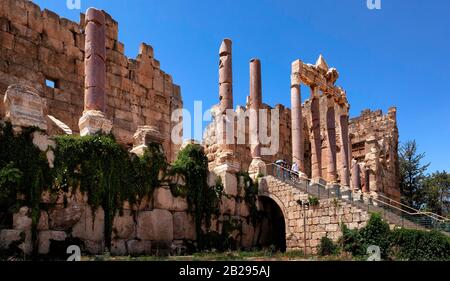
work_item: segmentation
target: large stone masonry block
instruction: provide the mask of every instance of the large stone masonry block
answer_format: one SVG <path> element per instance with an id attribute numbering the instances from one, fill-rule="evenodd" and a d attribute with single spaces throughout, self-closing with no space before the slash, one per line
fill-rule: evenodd
<path id="1" fill-rule="evenodd" d="M 114 238 L 123 239 L 127 239 L 134 238 L 135 234 L 136 228 L 133 216 L 129 210 L 125 210 L 122 216 L 118 215 L 116 215 L 113 221 L 113 236 Z"/>
<path id="2" fill-rule="evenodd" d="M 175 212 L 173 215 L 173 233 L 174 231 L 173 238 L 176 240 L 180 240 L 184 239 L 189 240 L 196 240 L 196 232 L 194 218 L 190 215 L 185 212 Z"/>
<path id="3" fill-rule="evenodd" d="M 160 209 L 154 209 L 153 211 L 149 211 L 141 212 L 138 216 L 137 233 L 137 237 L 142 240 L 163 241 L 173 241 L 173 219 L 172 215 L 169 211 Z"/>
<path id="4" fill-rule="evenodd" d="M 84 211 L 80 219 L 73 227 L 72 232 L 72 236 L 75 238 L 79 238 L 83 240 L 87 240 L 93 242 L 99 242 L 103 241 L 104 235 L 104 212 L 102 207 L 100 207 L 96 210 L 94 214 L 93 213 L 90 206 L 85 206 Z"/>
<path id="5" fill-rule="evenodd" d="M 28 86 L 15 84 L 8 87 L 4 97 L 5 115 L 5 120 L 11 122 L 12 126 L 23 127 L 29 127 L 34 126 L 43 130 L 47 130 L 47 124 L 43 113 L 47 110 L 45 101 L 40 97 L 36 90 Z"/>
<path id="6" fill-rule="evenodd" d="M 186 211 L 188 208 L 187 200 L 185 198 L 179 197 L 174 197 L 171 192 L 169 188 L 160 187 L 160 188 L 155 189 L 154 194 L 154 207 L 158 209 L 164 209 L 172 211 Z"/>
<path id="7" fill-rule="evenodd" d="M 117 256 L 125 256 L 127 253 L 126 240 L 120 239 L 113 239 L 111 242 L 111 254 Z"/>
<path id="8" fill-rule="evenodd" d="M 221 176 L 225 194 L 232 196 L 237 196 L 238 194 L 238 184 L 236 175 L 232 173 L 224 172 Z"/>

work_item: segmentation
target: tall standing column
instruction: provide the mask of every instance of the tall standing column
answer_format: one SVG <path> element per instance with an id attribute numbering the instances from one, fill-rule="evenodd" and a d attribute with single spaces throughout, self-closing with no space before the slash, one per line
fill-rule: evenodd
<path id="1" fill-rule="evenodd" d="M 226 113 L 225 111 L 228 109 L 233 109 L 233 100 L 232 77 L 232 41 L 229 39 L 224 39 L 220 47 L 219 54 L 220 58 L 219 69 L 219 89 L 220 109 L 222 113 Z"/>
<path id="2" fill-rule="evenodd" d="M 291 84 L 291 113 L 292 147 L 292 152 L 293 162 L 297 163 L 301 172 L 305 172 L 304 157 L 304 152 L 303 129 L 302 115 L 301 100 L 301 95 L 300 84 Z"/>
<path id="3" fill-rule="evenodd" d="M 311 87 L 311 116 L 312 124 L 311 133 L 312 137 L 311 146 L 311 176 L 314 182 L 318 182 L 322 177 L 321 150 L 321 143 L 320 120 L 320 115 L 319 96 L 317 87 Z"/>
<path id="4" fill-rule="evenodd" d="M 93 8 L 89 8 L 86 13 L 85 22 L 85 85 L 84 108 L 83 116 L 79 119 L 80 135 L 85 135 L 94 134 L 100 131 L 105 133 L 109 133 L 112 127 L 112 123 L 106 119 L 104 114 L 106 105 L 105 100 L 106 66 L 105 62 L 106 58 L 105 29 L 105 16 L 103 12 Z"/>
<path id="5" fill-rule="evenodd" d="M 356 160 L 353 160 L 352 163 L 353 164 L 352 169 L 352 176 L 351 174 L 352 180 L 352 187 L 353 191 L 357 191 L 361 189 L 361 182 L 360 167 Z"/>
<path id="6" fill-rule="evenodd" d="M 365 193 L 369 193 L 370 191 L 370 169 L 369 167 L 365 167 L 364 173 L 364 177 L 365 183 L 362 189 L 363 192 Z"/>
<path id="7" fill-rule="evenodd" d="M 340 117 L 340 135 L 341 141 L 340 139 L 341 147 L 340 159 L 341 173 L 341 185 L 348 187 L 349 187 L 350 183 L 349 164 L 349 157 L 350 159 L 349 152 L 349 144 L 348 121 L 348 115 L 343 113 Z"/>
<path id="8" fill-rule="evenodd" d="M 335 103 L 333 95 L 327 95 L 327 116 L 326 120 L 327 130 L 327 172 L 327 180 L 329 184 L 333 184 L 337 183 L 336 154 L 336 141 L 335 108 L 334 110 Z"/>
<path id="9" fill-rule="evenodd" d="M 259 174 L 266 174 L 266 167 L 264 163 L 261 158 L 261 148 L 259 136 L 259 110 L 262 104 L 262 94 L 261 71 L 261 65 L 260 60 L 255 58 L 250 61 L 250 109 L 249 132 L 250 142 L 252 161 L 249 168 L 249 173 L 255 177 Z"/>
<path id="10" fill-rule="evenodd" d="M 262 95 L 261 84 L 261 65 L 259 59 L 252 59 L 250 62 L 250 117 L 249 124 L 251 152 L 252 158 L 261 158 L 261 150 L 259 136 L 259 110 L 261 106 L 262 101 L 261 100 Z"/>

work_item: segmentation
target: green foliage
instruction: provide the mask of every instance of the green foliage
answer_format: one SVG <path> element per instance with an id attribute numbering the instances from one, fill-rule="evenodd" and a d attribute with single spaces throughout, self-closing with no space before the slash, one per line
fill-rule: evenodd
<path id="1" fill-rule="evenodd" d="M 342 235 L 339 240 L 339 243 L 343 251 L 351 253 L 352 255 L 356 257 L 365 255 L 366 251 L 362 243 L 362 240 L 360 232 L 358 229 L 350 229 L 344 224 L 341 225 Z"/>
<path id="2" fill-rule="evenodd" d="M 321 238 L 318 254 L 321 256 L 335 255 L 339 253 L 339 247 L 329 238 L 325 236 Z"/>
<path id="3" fill-rule="evenodd" d="M 154 188 L 160 185 L 159 173 L 168 167 L 160 145 L 151 144 L 142 157 L 129 153 L 116 142 L 113 136 L 109 135 L 75 136 L 66 135 L 56 137 L 55 161 L 54 165 L 55 183 L 56 188 L 66 192 L 77 189 L 88 194 L 88 202 L 94 213 L 99 206 L 103 207 L 105 214 L 105 241 L 108 248 L 111 239 L 112 221 L 117 211 L 122 211 L 124 201 L 134 204 L 138 203 L 146 196 L 152 197 Z"/>
<path id="4" fill-rule="evenodd" d="M 374 212 L 371 216 L 366 226 L 360 230 L 360 235 L 362 244 L 365 250 L 371 245 L 375 245 L 380 247 L 381 253 L 381 258 L 387 258 L 389 250 L 390 244 L 390 231 L 389 224 L 383 220 L 380 214 Z"/>
<path id="5" fill-rule="evenodd" d="M 7 205 L 12 204 L 8 201 L 12 198 L 18 194 L 13 193 L 16 189 L 16 187 L 20 185 L 22 179 L 23 173 L 18 169 L 14 167 L 14 163 L 12 162 L 0 169 L 0 206 Z"/>
<path id="6" fill-rule="evenodd" d="M 371 216 L 366 226 L 360 230 L 356 229 L 349 230 L 346 225 L 342 225 L 341 227 L 343 234 L 339 241 L 341 246 L 344 251 L 352 253 L 353 256 L 358 257 L 362 257 L 366 255 L 367 248 L 372 245 L 380 247 L 382 259 L 386 259 L 388 255 L 390 247 L 390 229 L 388 224 L 384 221 L 382 219 L 380 214 L 374 213 Z"/>
<path id="7" fill-rule="evenodd" d="M 5 214 L 10 213 L 19 206 L 28 206 L 31 208 L 32 228 L 32 239 L 36 242 L 36 230 L 39 217 L 40 201 L 42 192 L 49 189 L 52 178 L 50 168 L 45 153 L 40 151 L 32 142 L 33 133 L 39 131 L 39 128 L 32 127 L 23 129 L 21 133 L 14 134 L 13 129 L 10 123 L 0 124 L 0 168 L 1 172 L 0 179 L 0 187 L 2 194 L 0 201 L 0 219 L 5 217 Z M 37 245 L 35 242 L 34 251 Z"/>
<path id="8" fill-rule="evenodd" d="M 310 206 L 318 206 L 319 204 L 320 203 L 318 198 L 314 196 L 309 196 L 308 199 Z"/>
<path id="9" fill-rule="evenodd" d="M 408 141 L 402 145 L 399 150 L 400 181 L 400 186 L 402 197 L 402 202 L 414 208 L 419 209 L 423 206 L 423 186 L 424 172 L 426 171 L 430 164 L 423 165 L 422 161 L 425 156 L 424 152 L 418 155 L 416 141 Z"/>
<path id="10" fill-rule="evenodd" d="M 249 208 L 250 221 L 255 227 L 259 223 L 262 217 L 260 212 L 259 212 L 256 204 L 258 195 L 258 181 L 254 181 L 250 176 L 248 172 L 240 172 L 236 175 L 239 181 L 243 178 L 244 194 L 244 200 Z M 258 174 L 257 178 L 261 176 Z"/>
<path id="11" fill-rule="evenodd" d="M 446 236 L 438 232 L 433 231 L 429 232 L 409 229 L 397 229 L 391 232 L 391 255 L 398 259 L 412 261 L 450 261 L 450 239 Z"/>
<path id="12" fill-rule="evenodd" d="M 446 215 L 450 215 L 450 174 L 445 171 L 440 172 L 439 171 L 427 176 L 424 180 L 423 184 L 424 186 L 424 197 L 425 205 L 427 210 L 444 216 Z"/>
<path id="13" fill-rule="evenodd" d="M 202 228 L 203 222 L 208 229 L 210 226 L 212 215 L 219 216 L 219 206 L 223 191 L 223 186 L 220 180 L 216 182 L 215 187 L 209 187 L 207 182 L 208 174 L 208 160 L 201 146 L 196 144 L 189 144 L 179 152 L 176 159 L 171 168 L 171 174 L 174 175 L 178 174 L 182 176 L 185 182 L 185 186 L 177 186 L 178 193 L 186 195 L 190 213 L 194 215 L 197 237 L 197 241 L 200 249 L 204 247 L 204 237 Z"/>
<path id="14" fill-rule="evenodd" d="M 446 236 L 438 232 L 407 229 L 398 229 L 391 231 L 388 224 L 382 220 L 380 214 L 372 214 L 366 226 L 359 230 L 349 230 L 344 224 L 342 227 L 343 234 L 339 241 L 343 251 L 349 252 L 355 257 L 364 258 L 367 253 L 367 248 L 372 245 L 380 247 L 382 259 L 425 261 L 444 260 L 450 260 L 450 239 Z"/>

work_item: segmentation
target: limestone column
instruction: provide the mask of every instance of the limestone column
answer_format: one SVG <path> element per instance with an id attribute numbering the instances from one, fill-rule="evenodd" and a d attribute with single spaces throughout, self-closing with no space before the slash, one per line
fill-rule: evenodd
<path id="1" fill-rule="evenodd" d="M 341 172 L 341 185 L 348 187 L 350 185 L 349 162 L 350 157 L 349 144 L 348 120 L 348 115 L 343 113 L 340 117 L 340 134 L 341 142 L 340 140 L 341 146 L 340 160 Z"/>
<path id="2" fill-rule="evenodd" d="M 319 96 L 317 87 L 311 87 L 311 116 L 312 124 L 311 133 L 312 137 L 311 146 L 311 176 L 314 182 L 320 181 L 322 177 L 321 150 L 321 143 L 320 120 L 320 115 Z"/>
<path id="3" fill-rule="evenodd" d="M 304 152 L 303 129 L 301 101 L 301 95 L 300 84 L 291 84 L 291 112 L 292 148 L 292 152 L 293 162 L 297 163 L 301 172 L 305 172 L 304 157 Z"/>
<path id="4" fill-rule="evenodd" d="M 228 109 L 233 109 L 233 100 L 232 77 L 232 41 L 229 39 L 224 39 L 220 47 L 219 54 L 220 58 L 219 67 L 219 89 L 220 109 L 223 114 Z"/>
<path id="5" fill-rule="evenodd" d="M 362 189 L 363 193 L 369 193 L 370 191 L 370 169 L 367 167 L 365 167 L 364 173 L 364 177 L 365 183 Z"/>
<path id="6" fill-rule="evenodd" d="M 250 114 L 249 127 L 250 135 L 249 133 L 250 140 L 251 152 L 252 158 L 261 158 L 261 150 L 259 138 L 259 118 L 258 114 L 262 102 L 261 99 L 262 95 L 261 92 L 261 65 L 259 59 L 252 59 L 250 62 Z"/>
<path id="7" fill-rule="evenodd" d="M 337 183 L 336 154 L 336 141 L 335 108 L 334 110 L 335 103 L 333 95 L 327 95 L 327 114 L 326 118 L 327 134 L 327 147 L 326 151 L 327 153 L 326 157 L 327 161 L 327 181 L 329 184 L 333 184 Z"/>
<path id="8" fill-rule="evenodd" d="M 361 189 L 361 182 L 360 167 L 356 160 L 353 160 L 352 163 L 353 163 L 352 170 L 352 187 L 353 191 L 357 191 Z"/>
<path id="9" fill-rule="evenodd" d="M 106 105 L 105 100 L 106 66 L 105 62 L 106 58 L 105 31 L 105 16 L 103 12 L 94 8 L 89 8 L 86 13 L 85 22 L 85 82 L 84 109 L 83 116 L 79 119 L 80 134 L 82 136 L 96 133 L 100 131 L 104 133 L 109 133 L 112 127 L 112 123 L 106 119 L 104 114 Z"/>
<path id="10" fill-rule="evenodd" d="M 262 104 L 262 94 L 261 71 L 261 65 L 260 60 L 255 58 L 250 61 L 250 109 L 249 132 L 250 142 L 252 161 L 249 168 L 249 173 L 255 175 L 260 174 L 266 174 L 266 168 L 265 164 L 261 159 L 261 148 L 259 136 L 259 110 Z"/>

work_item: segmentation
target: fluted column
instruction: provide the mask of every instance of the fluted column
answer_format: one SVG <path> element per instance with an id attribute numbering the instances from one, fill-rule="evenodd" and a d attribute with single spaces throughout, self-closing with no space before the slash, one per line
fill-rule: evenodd
<path id="1" fill-rule="evenodd" d="M 340 157 L 341 185 L 348 187 L 350 185 L 349 162 L 350 157 L 349 144 L 348 120 L 348 115 L 343 113 L 340 117 L 340 136 L 341 150 Z"/>
<path id="2" fill-rule="evenodd" d="M 334 97 L 331 95 L 327 95 L 327 114 L 326 118 L 327 132 L 327 153 L 326 157 L 327 161 L 327 179 L 328 183 L 332 184 L 337 182 L 336 156 L 336 141 L 335 108 L 334 109 L 335 104 Z"/>
<path id="3" fill-rule="evenodd" d="M 311 91 L 311 116 L 312 124 L 311 133 L 312 137 L 311 146 L 311 167 L 312 179 L 316 181 L 322 178 L 321 150 L 321 143 L 320 120 L 320 113 L 319 98 L 318 89 L 312 86 Z"/>

